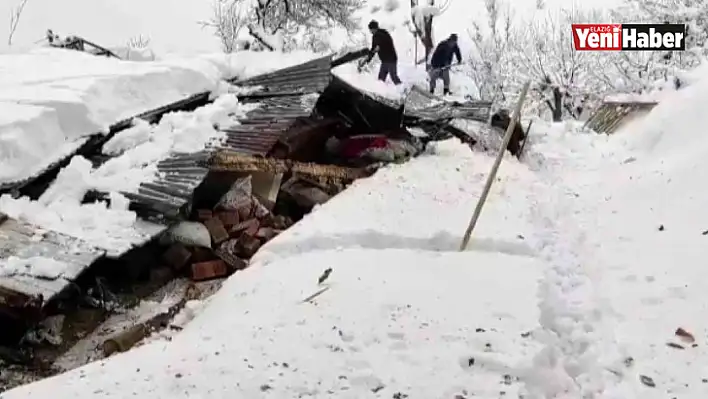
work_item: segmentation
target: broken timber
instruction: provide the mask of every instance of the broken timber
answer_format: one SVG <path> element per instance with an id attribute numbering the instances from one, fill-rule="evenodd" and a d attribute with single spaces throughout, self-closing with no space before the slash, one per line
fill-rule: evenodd
<path id="1" fill-rule="evenodd" d="M 210 169 L 213 171 L 224 172 L 260 172 L 283 173 L 291 172 L 299 175 L 310 176 L 320 178 L 328 178 L 345 181 L 352 181 L 361 178 L 371 176 L 374 171 L 370 169 L 360 168 L 352 168 L 339 166 L 300 162 L 284 159 L 261 158 L 235 152 L 228 152 L 224 151 L 216 154 L 211 161 Z"/>

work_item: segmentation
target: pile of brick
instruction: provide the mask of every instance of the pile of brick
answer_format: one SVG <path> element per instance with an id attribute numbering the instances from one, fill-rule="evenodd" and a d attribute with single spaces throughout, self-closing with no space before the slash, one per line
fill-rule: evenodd
<path id="1" fill-rule="evenodd" d="M 211 248 L 200 246 L 190 246 L 180 243 L 173 244 L 163 255 L 165 261 L 180 274 L 187 274 L 193 281 L 203 281 L 226 277 L 239 270 L 246 268 L 249 260 L 261 246 L 292 225 L 293 221 L 288 217 L 275 215 L 262 205 L 256 197 L 250 194 L 250 182 L 248 183 L 248 196 L 239 193 L 238 201 L 222 201 L 213 209 L 202 209 L 197 211 L 197 219 L 208 230 L 211 240 Z"/>

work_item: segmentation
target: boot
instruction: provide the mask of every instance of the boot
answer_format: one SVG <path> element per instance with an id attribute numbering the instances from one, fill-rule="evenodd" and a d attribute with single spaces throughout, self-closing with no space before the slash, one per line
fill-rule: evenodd
<path id="1" fill-rule="evenodd" d="M 449 89 L 447 88 L 445 88 L 443 92 L 443 95 L 451 95 L 451 93 Z"/>

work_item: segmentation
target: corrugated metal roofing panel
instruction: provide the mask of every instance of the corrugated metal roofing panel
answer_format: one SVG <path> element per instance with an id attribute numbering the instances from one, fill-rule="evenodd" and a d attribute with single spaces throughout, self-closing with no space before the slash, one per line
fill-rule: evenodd
<path id="1" fill-rule="evenodd" d="M 417 86 L 413 86 L 411 91 L 406 100 L 405 115 L 408 117 L 417 118 L 429 121 L 437 121 L 447 119 L 466 119 L 487 122 L 490 116 L 492 103 L 485 101 L 476 101 L 454 102 L 442 101 L 437 97 L 425 91 Z"/>
<path id="2" fill-rule="evenodd" d="M 145 211 L 149 213 L 156 213 L 167 218 L 176 219 L 189 213 L 189 207 L 195 190 L 204 180 L 209 171 L 207 166 L 211 155 L 211 151 L 201 151 L 193 154 L 175 154 L 157 164 L 159 174 L 154 180 L 142 183 L 136 192 L 126 192 L 122 193 L 131 201 L 131 206 L 138 211 Z"/>
<path id="3" fill-rule="evenodd" d="M 612 101 L 601 104 L 586 122 L 584 126 L 593 130 L 599 133 L 611 134 L 618 130 L 620 126 L 627 122 L 629 118 L 632 118 L 649 112 L 658 104 L 654 102 L 610 102 Z"/>
<path id="4" fill-rule="evenodd" d="M 220 129 L 226 133 L 227 138 L 221 147 L 221 149 L 261 156 L 267 155 L 278 141 L 299 118 L 306 118 L 311 116 L 315 105 L 314 97 L 308 94 L 296 96 L 279 97 L 262 100 L 259 107 L 249 112 L 239 120 L 240 125 Z"/>
<path id="5" fill-rule="evenodd" d="M 251 87 L 258 87 L 244 96 L 249 98 L 280 95 L 290 95 L 322 92 L 329 84 L 331 80 L 332 56 L 326 56 L 302 64 L 286 68 L 240 81 L 234 80 L 229 81 L 236 86 Z"/>

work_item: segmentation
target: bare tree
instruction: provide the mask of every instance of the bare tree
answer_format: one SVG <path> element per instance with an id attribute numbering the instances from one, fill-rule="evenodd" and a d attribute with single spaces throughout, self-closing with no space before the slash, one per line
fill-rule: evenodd
<path id="1" fill-rule="evenodd" d="M 629 15 L 633 21 L 652 23 L 662 22 L 669 23 L 682 23 L 687 25 L 686 51 L 678 52 L 620 52 L 607 55 L 609 68 L 599 69 L 598 74 L 605 82 L 617 91 L 639 93 L 655 89 L 659 85 L 667 84 L 679 89 L 683 84 L 680 75 L 685 71 L 694 68 L 703 62 L 708 54 L 708 0 L 625 0 L 623 5 L 613 10 L 612 17 L 617 21 L 625 21 Z"/>
<path id="2" fill-rule="evenodd" d="M 20 20 L 23 12 L 28 0 L 20 0 L 19 4 L 15 7 L 11 9 L 10 14 L 9 34 L 7 43 L 10 47 L 12 44 L 13 38 Z"/>
<path id="3" fill-rule="evenodd" d="M 243 0 L 214 0 L 212 7 L 212 16 L 210 20 L 201 22 L 202 26 L 209 27 L 215 30 L 215 35 L 219 38 L 223 51 L 227 53 L 232 53 L 238 49 L 238 39 L 241 32 L 248 24 L 247 5 Z"/>
<path id="4" fill-rule="evenodd" d="M 515 73 L 513 49 L 515 45 L 513 41 L 518 40 L 519 35 L 513 25 L 513 13 L 509 4 L 503 4 L 498 0 L 485 0 L 485 7 L 487 11 L 487 17 L 486 24 L 482 25 L 475 21 L 467 31 L 474 46 L 470 49 L 468 61 L 469 73 L 476 86 L 480 100 L 492 101 L 496 106 L 508 106 L 506 93 L 515 90 L 514 84 L 516 81 L 513 75 Z"/>
<path id="5" fill-rule="evenodd" d="M 358 20 L 354 17 L 355 13 L 365 5 L 365 0 L 257 0 L 254 11 L 255 17 L 249 28 L 252 35 L 259 36 L 259 41 L 268 42 L 269 47 L 274 48 L 291 47 L 295 44 L 293 40 L 297 34 L 306 31 L 325 31 L 335 27 L 341 27 L 351 33 L 358 29 Z M 276 37 L 281 43 L 273 43 L 271 39 Z"/>
<path id="6" fill-rule="evenodd" d="M 592 23 L 602 19 L 601 11 L 561 10 L 553 12 L 549 11 L 541 18 L 534 19 L 525 31 L 525 35 L 517 42 L 516 54 L 522 71 L 526 72 L 535 84 L 531 94 L 550 111 L 554 121 L 561 121 L 565 114 L 577 118 L 582 110 L 582 103 L 595 94 L 603 91 L 603 83 L 595 77 L 594 70 L 600 65 L 597 60 L 598 55 L 591 52 L 574 51 L 572 33 L 568 26 L 574 23 Z"/>

